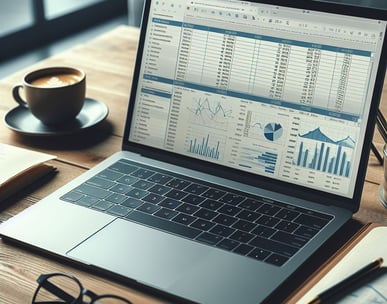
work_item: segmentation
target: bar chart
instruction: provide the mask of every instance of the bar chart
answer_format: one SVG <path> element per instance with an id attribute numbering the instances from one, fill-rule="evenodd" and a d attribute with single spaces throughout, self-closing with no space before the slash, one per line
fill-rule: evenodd
<path id="1" fill-rule="evenodd" d="M 271 175 L 275 173 L 276 166 L 278 157 L 278 153 L 262 148 L 246 148 L 241 149 L 239 166 L 245 168 L 249 169 L 255 172 L 260 172 Z"/>
<path id="2" fill-rule="evenodd" d="M 221 141 L 217 140 L 219 139 L 214 139 L 208 134 L 207 136 L 199 137 L 194 137 L 189 140 L 188 149 L 187 149 L 189 153 L 192 153 L 200 156 L 217 160 L 219 160 L 220 156 Z"/>
<path id="3" fill-rule="evenodd" d="M 337 141 L 335 141 L 323 134 L 319 128 L 302 135 L 299 135 L 299 143 L 297 153 L 293 161 L 294 165 L 343 177 L 349 177 L 351 166 L 351 160 L 355 141 L 349 136 Z"/>

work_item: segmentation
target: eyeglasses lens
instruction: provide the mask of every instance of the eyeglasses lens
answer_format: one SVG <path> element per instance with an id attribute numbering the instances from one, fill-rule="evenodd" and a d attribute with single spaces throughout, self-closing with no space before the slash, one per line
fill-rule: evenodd
<path id="1" fill-rule="evenodd" d="M 54 275 L 42 282 L 35 296 L 33 303 L 64 303 L 71 304 L 76 303 L 81 294 L 81 287 L 76 280 L 66 276 L 62 275 Z"/>

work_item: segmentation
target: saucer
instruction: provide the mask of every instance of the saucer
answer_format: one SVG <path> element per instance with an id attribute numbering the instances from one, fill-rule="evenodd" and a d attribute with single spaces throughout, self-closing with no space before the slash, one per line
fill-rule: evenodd
<path id="1" fill-rule="evenodd" d="M 54 126 L 46 125 L 32 115 L 32 113 L 27 108 L 19 106 L 10 110 L 4 117 L 4 121 L 8 128 L 12 129 L 12 130 L 25 135 L 38 136 L 54 136 L 71 134 L 85 130 L 94 126 L 103 121 L 108 116 L 108 107 L 103 103 L 94 99 L 86 98 L 84 105 L 80 112 L 74 120 L 62 125 Z"/>

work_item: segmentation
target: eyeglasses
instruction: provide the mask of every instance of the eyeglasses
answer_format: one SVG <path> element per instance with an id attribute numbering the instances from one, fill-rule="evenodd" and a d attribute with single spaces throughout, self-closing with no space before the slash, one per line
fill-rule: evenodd
<path id="1" fill-rule="evenodd" d="M 62 273 L 54 273 L 50 274 L 43 274 L 38 277 L 37 281 L 39 284 L 33 296 L 32 304 L 52 304 L 56 303 L 79 304 L 132 304 L 131 302 L 119 296 L 110 294 L 98 295 L 89 290 L 85 289 L 77 278 L 71 275 Z"/>

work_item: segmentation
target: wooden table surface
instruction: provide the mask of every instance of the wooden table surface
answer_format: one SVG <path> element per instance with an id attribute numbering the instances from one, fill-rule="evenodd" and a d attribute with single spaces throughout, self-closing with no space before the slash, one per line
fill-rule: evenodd
<path id="1" fill-rule="evenodd" d="M 25 73 L 36 68 L 58 65 L 72 66 L 81 68 L 87 73 L 87 96 L 105 102 L 109 108 L 109 118 L 90 132 L 57 138 L 24 136 L 8 129 L 4 123 L 0 123 L 0 142 L 54 154 L 58 157 L 52 163 L 60 171 L 54 177 L 41 183 L 37 183 L 7 200 L 0 208 L 0 223 L 31 205 L 120 149 L 130 89 L 138 36 L 138 29 L 125 26 L 120 26 L 114 30 L 69 50 L 45 60 L 0 80 L 0 115 L 3 117 L 7 111 L 16 106 L 11 95 L 13 85 L 20 82 Z M 34 291 L 37 285 L 36 280 L 40 273 L 66 272 L 77 276 L 85 287 L 97 293 L 113 293 L 123 295 L 135 303 L 164 303 L 164 301 L 105 278 L 40 254 L 13 246 L 0 241 L 0 303 L 30 303 Z M 383 179 L 383 168 L 378 163 L 375 157 L 371 154 L 360 210 L 354 215 L 355 219 L 364 223 L 368 222 L 387 223 L 387 211 L 378 201 L 378 188 Z M 387 113 L 387 93 L 385 84 L 383 99 L 381 106 L 382 112 Z M 375 133 L 374 140 L 378 149 L 382 151 L 383 142 L 379 134 Z"/>

